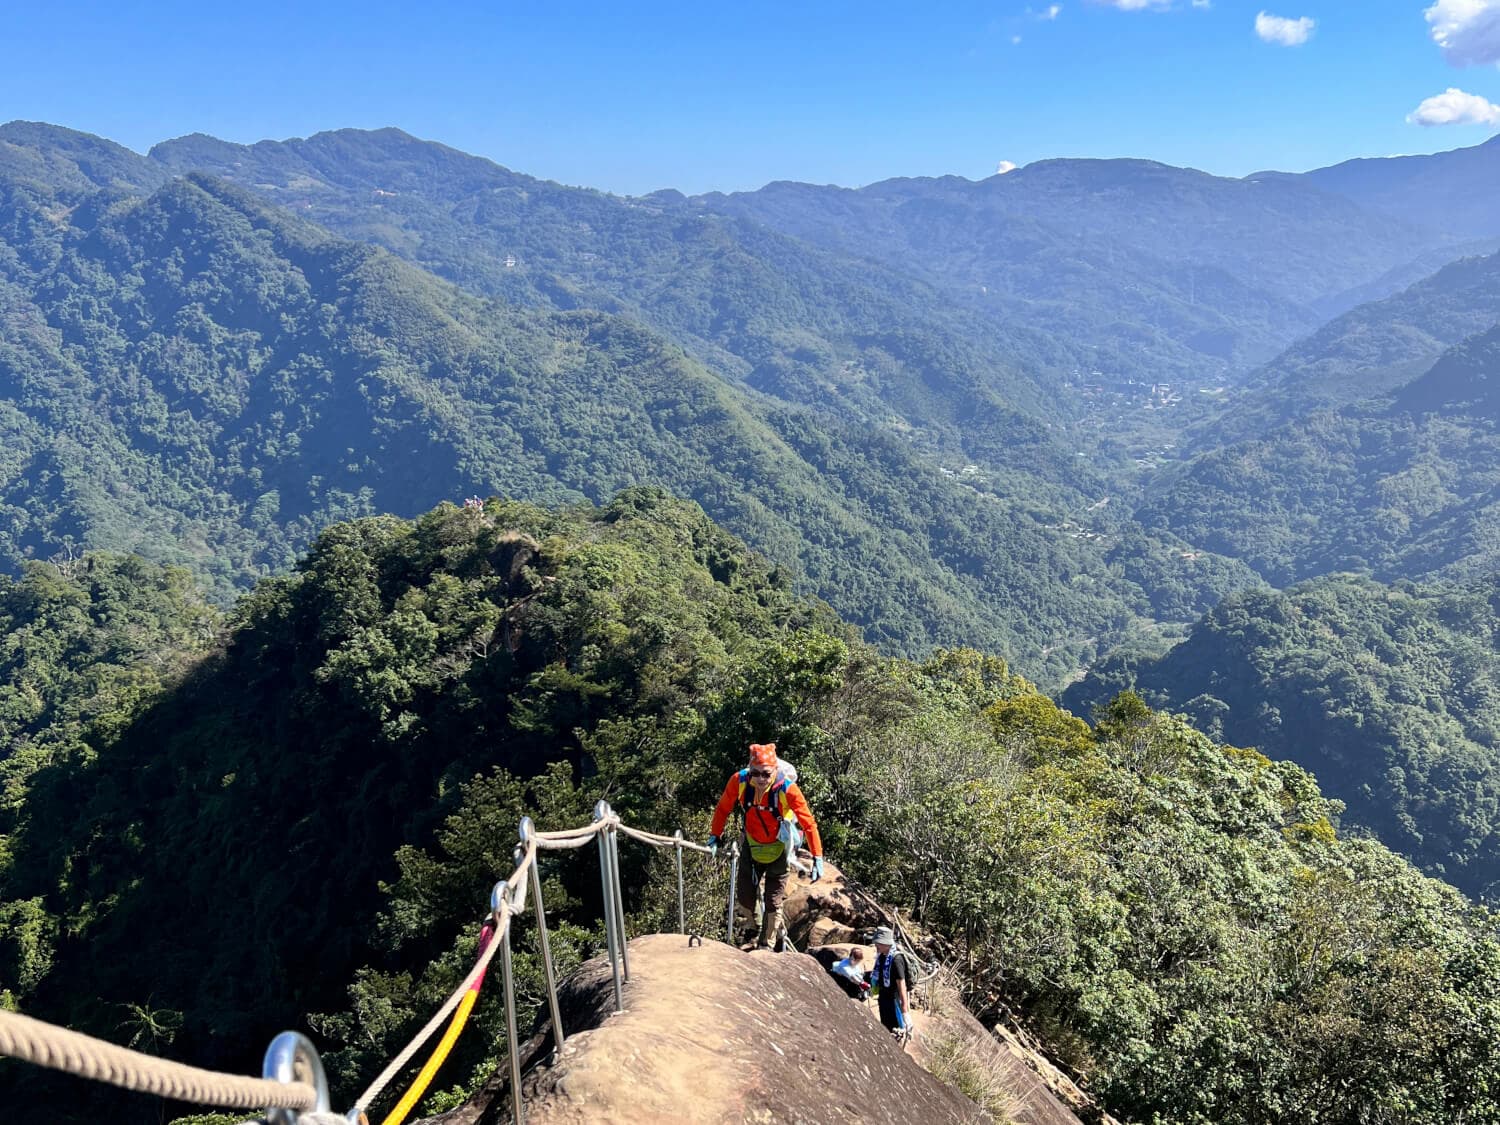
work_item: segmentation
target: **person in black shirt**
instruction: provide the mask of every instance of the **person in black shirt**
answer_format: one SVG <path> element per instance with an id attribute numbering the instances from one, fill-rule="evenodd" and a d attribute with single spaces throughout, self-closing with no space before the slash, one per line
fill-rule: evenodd
<path id="1" fill-rule="evenodd" d="M 883 926 L 874 933 L 873 940 L 877 953 L 871 973 L 872 992 L 877 990 L 880 1020 L 887 1029 L 904 1037 L 909 1027 L 908 984 L 909 970 L 905 956 L 893 949 L 895 939 L 893 929 Z"/>

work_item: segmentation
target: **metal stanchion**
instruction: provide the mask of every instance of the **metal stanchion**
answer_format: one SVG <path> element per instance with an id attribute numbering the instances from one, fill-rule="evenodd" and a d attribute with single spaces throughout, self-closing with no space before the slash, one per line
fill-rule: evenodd
<path id="1" fill-rule="evenodd" d="M 608 828 L 598 833 L 601 868 L 602 889 L 604 904 L 606 942 L 611 965 L 616 1012 L 623 1011 L 623 1002 L 620 973 L 620 963 L 616 932 L 613 916 L 614 902 L 611 854 Z M 596 806 L 594 816 L 595 822 L 603 820 L 610 815 L 609 804 L 601 799 Z"/>
<path id="2" fill-rule="evenodd" d="M 686 933 L 685 918 L 685 903 L 683 857 L 683 833 L 679 828 L 675 833 L 675 857 L 678 888 L 679 922 L 679 933 Z"/>
<path id="3" fill-rule="evenodd" d="M 614 901 L 614 915 L 617 932 L 617 946 L 619 950 L 623 978 L 626 983 L 630 980 L 628 941 L 625 926 L 625 914 L 623 903 L 621 868 L 619 853 L 619 835 L 616 827 L 612 826 L 606 830 L 609 840 Z"/>
<path id="4" fill-rule="evenodd" d="M 554 1044 L 554 1058 L 559 1058 L 565 1037 L 558 998 L 555 969 L 550 949 L 550 943 L 543 903 L 538 854 L 533 860 L 529 875 L 533 897 L 540 949 L 544 966 Z M 531 846 L 535 830 L 531 817 L 523 817 L 519 827 L 519 835 L 523 848 Z"/>
<path id="5" fill-rule="evenodd" d="M 524 1125 L 524 1111 L 522 1095 L 519 1047 L 513 973 L 510 926 L 506 925 L 501 938 L 502 944 L 501 954 L 503 987 L 506 1010 L 509 1064 L 511 1075 L 512 1115 L 513 1125 Z M 508 913 L 511 905 L 507 903 L 504 908 Z"/>
<path id="6" fill-rule="evenodd" d="M 730 869 L 727 914 L 726 915 L 726 942 L 731 945 L 735 945 L 735 938 L 734 927 L 736 899 L 737 874 L 739 866 L 739 844 L 737 840 L 730 844 Z"/>

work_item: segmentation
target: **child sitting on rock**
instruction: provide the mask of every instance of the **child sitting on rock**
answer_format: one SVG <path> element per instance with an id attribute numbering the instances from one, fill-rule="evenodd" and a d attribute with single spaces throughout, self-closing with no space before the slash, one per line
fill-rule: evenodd
<path id="1" fill-rule="evenodd" d="M 848 995 L 862 1001 L 868 998 L 870 986 L 864 964 L 864 950 L 860 947 L 856 946 L 851 948 L 848 955 L 831 966 L 829 971 Z"/>

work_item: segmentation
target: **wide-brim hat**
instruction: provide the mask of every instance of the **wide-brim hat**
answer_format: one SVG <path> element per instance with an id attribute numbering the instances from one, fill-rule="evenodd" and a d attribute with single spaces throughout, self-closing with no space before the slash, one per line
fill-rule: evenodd
<path id="1" fill-rule="evenodd" d="M 891 927 L 881 927 L 876 930 L 871 938 L 871 943 L 879 945 L 895 945 L 895 936 Z"/>

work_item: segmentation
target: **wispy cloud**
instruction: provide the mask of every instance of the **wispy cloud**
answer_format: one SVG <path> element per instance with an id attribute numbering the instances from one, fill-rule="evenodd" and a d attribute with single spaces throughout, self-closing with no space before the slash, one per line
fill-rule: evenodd
<path id="1" fill-rule="evenodd" d="M 1316 21 L 1308 16 L 1294 19 L 1273 15 L 1261 10 L 1255 20 L 1255 32 L 1265 42 L 1281 46 L 1291 47 L 1303 45 L 1309 40 L 1316 27 Z"/>
<path id="2" fill-rule="evenodd" d="M 1004 160 L 999 163 L 996 170 L 996 175 L 1005 175 L 1017 170 L 1018 165 L 1012 161 Z"/>
<path id="3" fill-rule="evenodd" d="M 1441 49 L 1447 61 L 1456 66 L 1500 64 L 1500 0 L 1438 0 L 1423 13 L 1431 28 L 1431 36 Z"/>
<path id="4" fill-rule="evenodd" d="M 1168 11 L 1190 2 L 1191 7 L 1195 9 L 1206 9 L 1211 7 L 1212 0 L 1095 0 L 1096 3 L 1101 3 L 1125 11 Z"/>
<path id="5" fill-rule="evenodd" d="M 1476 124 L 1500 127 L 1500 106 L 1481 96 L 1470 94 L 1456 88 L 1450 88 L 1442 94 L 1426 98 L 1407 118 L 1407 122 L 1427 127 L 1450 125 Z"/>
<path id="6" fill-rule="evenodd" d="M 1052 4 L 1043 10 L 1037 13 L 1038 18 L 1047 21 L 1052 21 L 1056 20 L 1063 10 L 1061 4 Z"/>

